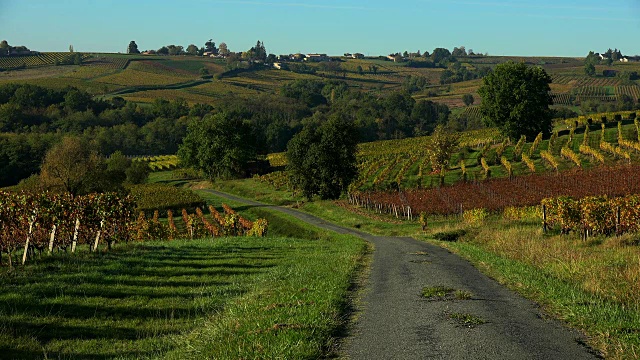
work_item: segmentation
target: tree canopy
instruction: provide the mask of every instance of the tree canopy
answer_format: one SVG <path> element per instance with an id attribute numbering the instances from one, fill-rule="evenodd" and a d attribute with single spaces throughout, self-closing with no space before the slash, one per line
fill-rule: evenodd
<path id="1" fill-rule="evenodd" d="M 188 126 L 187 133 L 179 149 L 178 154 L 182 164 L 203 172 L 206 177 L 212 180 L 234 178 L 244 176 L 248 167 L 248 163 L 256 158 L 255 140 L 249 122 L 221 113 L 213 115 L 207 115 L 201 120 L 192 121 Z"/>
<path id="2" fill-rule="evenodd" d="M 135 41 L 131 41 L 128 46 L 127 51 L 127 53 L 134 54 L 138 54 L 141 52 L 138 50 L 138 46 Z"/>
<path id="3" fill-rule="evenodd" d="M 478 91 L 482 99 L 480 109 L 483 119 L 488 126 L 498 126 L 505 135 L 513 139 L 518 139 L 523 134 L 529 139 L 535 138 L 538 133 L 549 134 L 551 130 L 552 120 L 552 113 L 549 107 L 552 103 L 552 98 L 550 94 L 551 77 L 540 67 L 529 67 L 523 63 L 515 63 L 510 61 L 497 66 L 494 71 L 483 79 L 483 84 Z"/>
<path id="4" fill-rule="evenodd" d="M 340 117 L 335 116 L 319 126 L 315 124 L 309 124 L 289 142 L 287 152 L 288 165 L 287 165 L 292 183 L 309 199 L 318 194 L 323 199 L 336 199 L 345 191 L 357 174 L 356 159 L 356 154 L 358 139 L 358 132 L 353 123 Z"/>

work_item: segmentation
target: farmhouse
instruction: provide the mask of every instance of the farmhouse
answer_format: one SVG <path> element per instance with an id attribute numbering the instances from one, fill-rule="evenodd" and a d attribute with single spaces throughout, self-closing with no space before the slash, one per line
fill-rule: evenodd
<path id="1" fill-rule="evenodd" d="M 355 53 L 351 55 L 352 58 L 357 59 L 362 59 L 364 58 L 364 54 L 359 53 Z"/>
<path id="2" fill-rule="evenodd" d="M 629 62 L 629 59 L 625 57 L 622 58 L 618 61 L 626 63 Z"/>
<path id="3" fill-rule="evenodd" d="M 328 54 L 308 54 L 307 53 L 305 61 L 317 62 L 328 61 L 329 59 L 327 55 Z"/>

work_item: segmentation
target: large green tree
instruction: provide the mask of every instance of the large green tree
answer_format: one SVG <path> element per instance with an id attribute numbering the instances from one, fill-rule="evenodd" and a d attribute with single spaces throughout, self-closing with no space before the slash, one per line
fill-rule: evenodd
<path id="1" fill-rule="evenodd" d="M 134 54 L 139 54 L 140 52 L 138 48 L 138 46 L 135 41 L 130 41 L 130 42 L 127 49 L 127 53 Z"/>
<path id="2" fill-rule="evenodd" d="M 540 67 L 530 67 L 522 63 L 516 63 L 511 61 L 497 66 L 494 71 L 483 79 L 483 84 L 478 91 L 482 99 L 480 109 L 485 125 L 499 127 L 505 135 L 513 139 L 518 139 L 523 134 L 529 139 L 535 138 L 538 133 L 549 134 L 552 126 L 552 113 L 549 107 L 552 103 L 552 98 L 550 94 L 551 77 Z"/>
<path id="3" fill-rule="evenodd" d="M 255 139 L 250 124 L 243 120 L 221 113 L 213 115 L 207 115 L 201 120 L 192 121 L 188 126 L 187 133 L 178 152 L 181 163 L 201 171 L 210 179 L 226 179 L 244 176 L 250 162 L 256 159 Z"/>
<path id="4" fill-rule="evenodd" d="M 110 180 L 105 177 L 105 170 L 106 166 L 103 159 L 98 154 L 87 142 L 75 137 L 65 137 L 62 141 L 53 146 L 46 154 L 43 161 L 40 176 L 42 185 L 46 188 L 54 190 L 61 190 L 75 195 L 99 191 L 111 190 L 112 184 Z"/>
<path id="5" fill-rule="evenodd" d="M 302 191 L 305 196 L 310 199 L 317 194 L 323 199 L 334 199 L 339 197 L 348 187 L 357 174 L 356 159 L 356 150 L 358 139 L 358 131 L 352 122 L 341 117 L 335 116 L 319 126 L 312 124 L 308 125 L 288 143 L 287 156 L 288 164 L 287 168 L 294 186 Z"/>

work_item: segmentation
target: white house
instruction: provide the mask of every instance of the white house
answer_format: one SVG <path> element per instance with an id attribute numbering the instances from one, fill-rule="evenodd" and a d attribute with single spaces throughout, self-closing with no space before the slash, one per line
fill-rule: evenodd
<path id="1" fill-rule="evenodd" d="M 315 62 L 328 61 L 329 59 L 327 55 L 328 54 L 307 54 L 305 60 Z"/>

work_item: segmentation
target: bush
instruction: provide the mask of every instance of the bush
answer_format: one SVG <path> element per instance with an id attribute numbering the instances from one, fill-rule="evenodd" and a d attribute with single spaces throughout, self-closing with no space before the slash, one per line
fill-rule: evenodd
<path id="1" fill-rule="evenodd" d="M 483 222 L 484 220 L 488 215 L 488 213 L 486 209 L 482 208 L 479 208 L 475 209 L 464 211 L 463 215 L 463 219 L 465 223 L 470 224 L 479 224 Z"/>
<path id="2" fill-rule="evenodd" d="M 461 237 L 467 234 L 467 231 L 463 229 L 460 229 L 456 230 L 448 231 L 436 233 L 432 235 L 433 238 L 440 241 L 454 242 L 456 241 Z"/>

